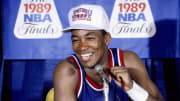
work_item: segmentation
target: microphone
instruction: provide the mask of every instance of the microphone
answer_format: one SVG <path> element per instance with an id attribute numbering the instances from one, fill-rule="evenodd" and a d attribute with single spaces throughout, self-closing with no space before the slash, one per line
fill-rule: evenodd
<path id="1" fill-rule="evenodd" d="M 105 96 L 105 101 L 108 101 L 109 100 L 108 95 L 109 91 L 109 87 L 107 88 L 108 87 L 106 86 L 110 86 L 110 88 L 114 89 L 111 84 L 108 78 L 107 77 L 107 76 L 103 70 L 103 67 L 101 65 L 97 65 L 96 64 L 95 69 L 100 75 L 105 83 L 106 83 L 105 86 L 104 92 Z M 117 101 L 120 101 L 120 99 L 118 95 L 117 96 L 117 92 L 115 92 L 115 96 L 116 94 L 115 98 L 119 100 Z M 107 84 L 108 84 L 109 85 L 107 85 Z"/>
<path id="2" fill-rule="evenodd" d="M 103 67 L 101 65 L 97 65 L 96 64 L 95 69 L 100 75 L 104 81 L 108 84 L 110 84 L 110 82 L 107 76 L 103 70 Z"/>
<path id="3" fill-rule="evenodd" d="M 105 101 L 109 101 L 109 87 L 110 83 L 109 80 L 103 70 L 103 67 L 100 65 L 96 65 L 95 68 L 95 70 L 99 73 L 103 80 L 104 88 L 103 86 L 104 91 Z"/>

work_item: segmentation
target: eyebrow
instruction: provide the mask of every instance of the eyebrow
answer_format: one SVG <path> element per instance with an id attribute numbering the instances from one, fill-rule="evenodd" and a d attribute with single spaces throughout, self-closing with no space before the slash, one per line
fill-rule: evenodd
<path id="1" fill-rule="evenodd" d="M 88 32 L 85 36 L 93 35 L 97 34 L 94 32 Z"/>
<path id="2" fill-rule="evenodd" d="M 97 33 L 93 32 L 88 32 L 88 34 L 87 32 L 85 36 L 95 35 Z M 71 38 L 78 37 L 77 35 L 72 35 Z"/>

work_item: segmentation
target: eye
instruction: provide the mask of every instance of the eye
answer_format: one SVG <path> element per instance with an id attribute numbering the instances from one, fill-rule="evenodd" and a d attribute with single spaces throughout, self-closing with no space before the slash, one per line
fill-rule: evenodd
<path id="1" fill-rule="evenodd" d="M 87 37 L 87 40 L 95 40 L 97 38 L 93 37 Z"/>
<path id="2" fill-rule="evenodd" d="M 80 41 L 77 39 L 72 39 L 72 43 L 76 43 Z"/>

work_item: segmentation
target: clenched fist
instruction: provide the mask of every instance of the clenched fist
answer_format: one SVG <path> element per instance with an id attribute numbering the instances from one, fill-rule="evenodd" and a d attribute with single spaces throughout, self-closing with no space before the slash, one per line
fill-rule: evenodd
<path id="1" fill-rule="evenodd" d="M 124 91 L 128 91 L 129 90 L 133 87 L 133 83 L 127 68 L 125 67 L 120 67 L 116 66 L 110 69 L 111 76 L 115 81 L 115 83 L 121 87 L 121 89 L 122 87 Z"/>

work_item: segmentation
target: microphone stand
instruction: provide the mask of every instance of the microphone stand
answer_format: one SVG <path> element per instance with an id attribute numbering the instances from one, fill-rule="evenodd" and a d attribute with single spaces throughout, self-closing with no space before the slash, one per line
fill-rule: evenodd
<path id="1" fill-rule="evenodd" d="M 104 77 L 103 79 L 103 87 L 104 91 L 105 101 L 109 101 L 109 85 L 105 79 Z"/>

